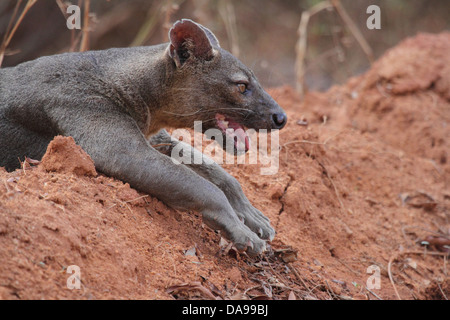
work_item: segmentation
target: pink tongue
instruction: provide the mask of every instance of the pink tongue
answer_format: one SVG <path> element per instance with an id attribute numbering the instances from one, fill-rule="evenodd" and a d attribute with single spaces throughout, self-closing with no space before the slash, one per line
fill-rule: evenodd
<path id="1" fill-rule="evenodd" d="M 234 129 L 235 142 L 235 146 L 238 151 L 248 151 L 250 147 L 249 139 L 242 126 L 236 122 L 230 121 L 228 125 L 228 127 Z"/>

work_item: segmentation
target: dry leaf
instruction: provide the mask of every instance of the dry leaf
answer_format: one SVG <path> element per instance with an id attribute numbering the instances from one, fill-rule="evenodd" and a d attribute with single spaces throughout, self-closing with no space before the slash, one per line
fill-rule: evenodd
<path id="1" fill-rule="evenodd" d="M 295 250 L 291 248 L 283 248 L 285 249 L 280 249 L 274 250 L 274 253 L 279 256 L 282 260 L 283 262 L 288 263 L 293 262 L 297 260 L 297 250 Z"/>
<path id="2" fill-rule="evenodd" d="M 197 248 L 193 247 L 189 249 L 184 252 L 184 255 L 187 256 L 196 256 L 196 249 Z"/>

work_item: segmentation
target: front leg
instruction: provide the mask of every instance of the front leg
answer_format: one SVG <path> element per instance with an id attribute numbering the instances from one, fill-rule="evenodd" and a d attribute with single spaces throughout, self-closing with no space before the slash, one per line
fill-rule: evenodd
<path id="1" fill-rule="evenodd" d="M 128 183 L 134 188 L 152 195 L 158 198 L 173 208 L 184 210 L 195 210 L 201 212 L 205 223 L 213 229 L 222 231 L 224 236 L 234 243 L 239 250 L 247 250 L 250 255 L 258 254 L 265 250 L 265 242 L 239 220 L 223 192 L 215 185 L 185 166 L 174 164 L 171 159 L 152 148 L 130 116 L 105 105 L 87 107 L 81 110 L 74 108 L 62 108 L 53 112 L 52 116 L 64 136 L 72 136 L 79 145 L 90 155 L 99 171 Z M 100 112 L 104 113 L 99 117 Z"/>
<path id="2" fill-rule="evenodd" d="M 262 214 L 259 210 L 252 206 L 250 202 L 245 195 L 238 181 L 228 173 L 219 165 L 202 153 L 202 164 L 194 164 L 194 154 L 201 152 L 189 145 L 171 138 L 167 131 L 163 129 L 155 135 L 150 138 L 150 143 L 163 153 L 170 156 L 172 149 L 179 144 L 183 144 L 183 148 L 190 151 L 191 155 L 191 163 L 186 165 L 198 174 L 218 187 L 225 195 L 238 217 L 254 232 L 262 239 L 272 240 L 275 234 L 274 230 L 271 226 L 268 218 Z"/>

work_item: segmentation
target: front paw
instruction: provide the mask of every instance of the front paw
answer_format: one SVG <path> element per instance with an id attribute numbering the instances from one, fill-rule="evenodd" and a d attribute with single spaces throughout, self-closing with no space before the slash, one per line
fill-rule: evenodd
<path id="1" fill-rule="evenodd" d="M 245 251 L 248 255 L 253 256 L 260 254 L 266 250 L 266 242 L 258 237 L 254 232 L 244 225 L 238 227 L 233 229 L 233 231 L 229 232 L 227 236 L 228 240 L 230 240 L 239 251 Z"/>
<path id="2" fill-rule="evenodd" d="M 215 230 L 220 230 L 225 238 L 232 242 L 239 251 L 245 251 L 252 256 L 262 253 L 266 248 L 266 242 L 262 238 L 272 239 L 275 233 L 273 229 L 270 225 L 269 220 L 261 214 L 261 213 L 251 206 L 250 207 L 257 211 L 250 215 L 250 211 L 245 215 L 245 219 L 239 217 L 227 201 L 227 203 L 222 203 L 215 208 L 202 211 L 203 221 L 211 228 Z M 245 224 L 241 221 L 244 220 Z"/>
<path id="3" fill-rule="evenodd" d="M 236 209 L 235 209 L 238 216 L 243 223 L 247 226 L 262 239 L 272 241 L 275 235 L 275 229 L 271 226 L 270 221 L 267 217 L 262 214 L 259 210 L 254 207 L 249 203 L 244 206 L 240 206 Z"/>

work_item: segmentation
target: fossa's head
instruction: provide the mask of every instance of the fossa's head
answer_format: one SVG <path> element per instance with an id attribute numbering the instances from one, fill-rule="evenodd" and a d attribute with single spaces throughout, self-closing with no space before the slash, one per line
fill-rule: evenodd
<path id="1" fill-rule="evenodd" d="M 234 150 L 226 150 L 230 152 L 245 151 L 249 150 L 249 139 L 245 132 L 246 128 L 258 129 L 281 129 L 286 125 L 287 117 L 283 110 L 260 85 L 253 72 L 229 52 L 221 48 L 217 39 L 210 30 L 190 20 L 184 19 L 175 23 L 169 31 L 170 43 L 166 52 L 168 63 L 168 73 L 167 85 L 169 86 L 171 107 L 167 114 L 171 119 L 167 123 L 174 127 L 193 127 L 195 121 L 202 121 L 202 132 L 212 128 L 218 128 L 222 133 L 224 138 L 231 136 L 234 140 Z"/>

